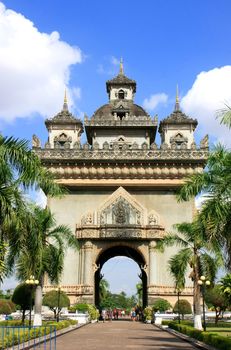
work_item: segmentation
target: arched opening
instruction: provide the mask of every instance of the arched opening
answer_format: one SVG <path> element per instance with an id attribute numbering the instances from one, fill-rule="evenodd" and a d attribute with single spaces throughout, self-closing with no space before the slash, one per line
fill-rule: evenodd
<path id="1" fill-rule="evenodd" d="M 125 94 L 123 90 L 119 90 L 118 95 L 119 100 L 120 99 L 124 99 L 125 98 Z"/>
<path id="2" fill-rule="evenodd" d="M 103 251 L 98 257 L 95 264 L 99 267 L 95 274 L 95 304 L 98 308 L 100 305 L 100 291 L 99 287 L 100 281 L 103 277 L 102 272 L 102 268 L 105 263 L 112 258 L 120 256 L 121 257 L 127 257 L 131 259 L 138 264 L 140 270 L 139 277 L 142 284 L 142 307 L 145 307 L 147 304 L 147 276 L 144 267 L 146 263 L 142 254 L 136 249 L 129 246 L 123 245 L 115 245 Z M 123 272 L 126 273 L 126 271 Z"/>

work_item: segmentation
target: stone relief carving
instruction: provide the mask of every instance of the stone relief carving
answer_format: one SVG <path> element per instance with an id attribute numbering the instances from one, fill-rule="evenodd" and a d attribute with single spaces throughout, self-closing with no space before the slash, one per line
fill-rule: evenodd
<path id="1" fill-rule="evenodd" d="M 150 147 L 151 150 L 157 150 L 158 148 L 158 146 L 155 142 L 151 144 Z"/>
<path id="2" fill-rule="evenodd" d="M 157 212 L 153 210 L 147 215 L 146 209 L 129 194 L 124 188 L 120 187 L 110 196 L 108 198 L 99 209 L 98 213 L 90 212 L 86 213 L 81 219 L 81 225 L 76 227 L 76 237 L 80 239 L 146 239 L 150 240 L 163 238 L 165 234 L 164 228 L 160 223 L 160 218 Z"/>
<path id="3" fill-rule="evenodd" d="M 98 222 L 102 225 L 124 224 L 141 225 L 144 221 L 144 215 L 145 209 L 126 191 L 121 187 L 114 192 L 104 204 L 99 212 L 98 217 L 99 217 Z"/>
<path id="4" fill-rule="evenodd" d="M 188 139 L 189 138 L 184 137 L 183 134 L 182 134 L 178 132 L 177 134 L 170 138 L 170 144 L 172 149 L 187 149 Z"/>
<path id="5" fill-rule="evenodd" d="M 140 225 L 140 213 L 127 201 L 124 198 L 120 197 L 120 198 L 116 200 L 113 204 L 101 212 L 100 219 L 100 224 L 103 225 L 110 225 L 117 224 L 122 225 L 131 224 Z"/>
<path id="6" fill-rule="evenodd" d="M 93 215 L 92 213 L 88 213 L 82 217 L 81 221 L 82 225 L 92 225 L 94 223 L 93 220 Z"/>
<path id="7" fill-rule="evenodd" d="M 142 236 L 142 230 L 138 230 L 134 229 L 131 230 L 127 229 L 123 229 L 119 230 L 115 229 L 102 229 L 100 232 L 100 238 L 104 238 L 121 239 L 128 239 L 141 238 Z"/>
<path id="8" fill-rule="evenodd" d="M 41 148 L 41 142 L 39 138 L 34 134 L 33 133 L 32 140 L 32 147 L 35 148 Z"/>
<path id="9" fill-rule="evenodd" d="M 80 150 L 81 148 L 81 143 L 78 141 L 76 141 L 73 146 L 75 148 L 73 149 Z"/>
<path id="10" fill-rule="evenodd" d="M 65 159 L 88 160 L 94 159 L 98 160 L 105 159 L 132 160 L 132 159 L 141 161 L 146 160 L 150 161 L 161 160 L 172 160 L 179 159 L 192 160 L 190 159 L 196 160 L 207 159 L 208 155 L 208 148 L 204 146 L 209 143 L 202 142 L 199 149 L 180 149 L 182 150 L 169 149 L 166 144 L 162 144 L 161 149 L 157 149 L 157 145 L 153 144 L 149 147 L 151 148 L 146 150 L 139 149 L 138 145 L 134 143 L 131 149 L 125 151 L 119 150 L 119 146 L 117 144 L 113 145 L 113 148 L 109 150 L 109 144 L 106 144 L 105 149 L 97 149 L 81 150 L 80 143 L 76 143 L 74 148 L 69 150 L 62 149 L 61 152 L 63 153 L 58 153 L 57 149 L 51 149 L 49 143 L 45 143 L 45 149 L 36 149 L 36 152 L 41 159 L 48 159 L 59 158 L 61 161 L 65 155 Z M 168 148 L 168 152 L 164 151 Z"/>
<path id="11" fill-rule="evenodd" d="M 158 223 L 158 220 L 155 214 L 153 214 L 153 213 L 149 215 L 148 218 L 148 224 L 152 226 L 155 225 L 159 224 Z"/>
<path id="12" fill-rule="evenodd" d="M 59 136 L 55 136 L 54 141 L 54 147 L 57 148 L 63 148 L 67 149 L 70 148 L 70 145 L 72 141 L 72 137 L 71 136 L 67 136 L 65 133 L 61 133 Z"/>
<path id="13" fill-rule="evenodd" d="M 162 150 L 167 150 L 169 147 L 167 143 L 163 142 L 160 147 L 161 147 Z"/>
<path id="14" fill-rule="evenodd" d="M 83 149 L 84 151 L 88 151 L 90 149 L 90 145 L 88 143 L 84 143 L 86 144 L 83 144 Z"/>
<path id="15" fill-rule="evenodd" d="M 200 148 L 204 149 L 205 147 L 205 149 L 209 147 L 209 138 L 207 134 L 200 142 Z"/>
<path id="16" fill-rule="evenodd" d="M 109 144 L 106 140 L 103 144 L 103 150 L 109 150 Z"/>

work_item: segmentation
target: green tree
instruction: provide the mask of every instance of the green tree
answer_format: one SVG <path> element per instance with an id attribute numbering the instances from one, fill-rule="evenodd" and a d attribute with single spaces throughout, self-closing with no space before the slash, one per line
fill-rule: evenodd
<path id="1" fill-rule="evenodd" d="M 218 144 L 210 154 L 207 162 L 207 166 L 204 172 L 195 174 L 188 177 L 178 194 L 178 199 L 187 201 L 197 195 L 202 194 L 204 195 L 204 201 L 201 209 L 199 213 L 200 220 L 203 225 L 207 241 L 211 241 L 213 245 L 217 245 L 224 252 L 223 256 L 226 263 L 227 268 L 231 268 L 231 185 L 231 152 Z"/>
<path id="2" fill-rule="evenodd" d="M 8 263 L 9 269 L 16 265 L 16 275 L 20 281 L 25 281 L 30 275 L 34 275 L 39 281 L 39 285 L 36 289 L 35 300 L 35 314 L 41 314 L 42 296 L 42 289 L 44 281 L 44 275 L 47 274 L 51 282 L 58 284 L 60 276 L 63 270 L 64 260 L 64 256 L 67 246 L 76 249 L 78 248 L 78 241 L 67 226 L 63 225 L 56 226 L 56 221 L 54 216 L 47 207 L 45 210 L 38 207 L 33 207 L 31 210 L 31 214 L 26 221 L 26 225 L 24 225 L 23 239 L 24 241 L 20 251 L 17 246 L 18 243 L 16 239 L 13 245 L 13 238 L 9 248 Z"/>
<path id="3" fill-rule="evenodd" d="M 136 286 L 136 292 L 137 290 L 136 294 L 138 299 L 138 304 L 141 305 L 142 305 L 143 293 L 143 284 L 141 283 L 137 283 Z"/>
<path id="4" fill-rule="evenodd" d="M 110 288 L 109 282 L 105 279 L 101 279 L 99 285 L 99 292 L 100 300 L 104 300 L 106 298 L 109 291 L 109 286 Z"/>
<path id="5" fill-rule="evenodd" d="M 208 306 L 213 308 L 214 309 L 216 314 L 215 319 L 215 323 L 217 324 L 219 319 L 225 310 L 227 309 L 228 303 L 226 299 L 225 294 L 223 293 L 220 285 L 215 285 L 214 287 L 206 290 L 205 295 L 205 301 Z"/>
<path id="6" fill-rule="evenodd" d="M 181 248 L 169 261 L 171 271 L 175 276 L 180 285 L 185 286 L 185 277 L 190 267 L 191 271 L 190 276 L 193 282 L 193 293 L 194 291 L 193 300 L 194 322 L 194 327 L 198 329 L 202 329 L 201 319 L 200 292 L 200 286 L 198 283 L 201 275 L 205 275 L 211 282 L 215 279 L 217 268 L 221 261 L 220 251 L 217 246 L 218 245 L 213 246 L 210 241 L 207 240 L 203 226 L 200 221 L 195 219 L 193 223 L 181 223 L 174 226 L 178 230 L 178 234 L 168 234 L 158 243 L 157 248 L 162 250 L 167 246 L 171 246 L 175 245 L 181 247 Z M 209 253 L 217 253 L 217 259 L 213 258 Z"/>
<path id="7" fill-rule="evenodd" d="M 164 312 L 172 308 L 171 304 L 165 299 L 161 298 L 158 298 L 153 304 L 152 309 L 153 307 L 153 311 L 158 312 L 156 311 L 163 312 Z"/>
<path id="8" fill-rule="evenodd" d="M 223 293 L 225 297 L 229 307 L 231 306 L 231 273 L 227 273 L 222 279 L 221 277 L 220 284 L 220 289 L 222 293 Z"/>
<path id="9" fill-rule="evenodd" d="M 15 289 L 13 293 L 12 299 L 13 303 L 14 303 L 19 306 L 21 311 L 22 311 L 22 322 L 24 325 L 26 309 L 27 310 L 31 309 L 30 308 L 30 304 L 32 301 L 32 307 L 34 303 L 34 293 L 31 300 L 31 290 L 30 286 L 25 283 L 21 283 L 23 284 L 19 284 Z"/>
<path id="10" fill-rule="evenodd" d="M 4 243 L 8 242 L 13 236 L 20 236 L 21 233 L 20 228 L 25 222 L 21 220 L 22 216 L 18 214 L 26 210 L 27 204 L 23 195 L 23 190 L 27 190 L 31 188 L 43 190 L 45 194 L 49 194 L 49 196 L 59 195 L 63 193 L 61 187 L 54 182 L 53 175 L 47 170 L 43 168 L 39 159 L 29 148 L 28 142 L 24 140 L 19 140 L 12 137 L 4 137 L 0 134 L 0 282 L 6 274 L 6 270 L 4 265 L 5 255 L 5 247 Z M 21 242 L 20 238 L 17 242 Z"/>
<path id="11" fill-rule="evenodd" d="M 188 300 L 182 299 L 180 299 L 179 302 L 177 301 L 174 306 L 173 311 L 174 312 L 179 314 L 182 315 L 182 320 L 184 319 L 184 315 L 186 314 L 190 314 L 192 313 L 192 309 L 190 303 L 189 304 Z"/>
<path id="12" fill-rule="evenodd" d="M 48 306 L 54 313 L 54 318 L 58 318 L 57 317 L 60 313 L 61 309 L 64 307 L 69 307 L 70 305 L 70 301 L 67 295 L 62 291 L 57 291 L 53 290 L 46 293 L 43 298 L 43 305 Z"/>

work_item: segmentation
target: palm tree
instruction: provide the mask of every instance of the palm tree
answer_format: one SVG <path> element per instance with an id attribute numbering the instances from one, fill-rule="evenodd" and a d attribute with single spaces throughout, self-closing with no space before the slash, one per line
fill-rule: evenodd
<path id="1" fill-rule="evenodd" d="M 142 304 L 143 294 L 143 284 L 141 283 L 137 283 L 136 286 L 136 290 L 137 290 L 136 294 L 138 298 L 138 304 L 140 305 Z"/>
<path id="2" fill-rule="evenodd" d="M 230 130 L 231 126 L 231 107 L 227 104 L 224 105 L 226 106 L 222 109 L 218 111 L 217 116 L 221 121 L 221 125 L 222 124 L 226 125 Z"/>
<path id="3" fill-rule="evenodd" d="M 7 262 L 10 270 L 15 266 L 17 278 L 21 281 L 25 281 L 31 275 L 35 276 L 39 281 L 39 285 L 36 289 L 35 300 L 35 314 L 41 315 L 42 289 L 44 282 L 44 277 L 46 273 L 51 282 L 58 284 L 64 265 L 64 255 L 66 250 L 66 246 L 75 248 L 78 248 L 78 241 L 68 227 L 64 225 L 60 225 L 56 226 L 56 222 L 54 216 L 48 208 L 44 209 L 37 207 L 31 207 L 29 215 L 26 213 L 25 223 L 22 227 L 23 232 L 19 243 L 17 235 L 11 237 Z"/>
<path id="4" fill-rule="evenodd" d="M 229 306 L 231 305 L 231 274 L 229 273 L 228 272 L 220 281 L 221 285 L 219 285 L 220 287 L 221 292 L 223 293 L 228 303 L 228 307 Z"/>
<path id="5" fill-rule="evenodd" d="M 185 277 L 190 267 L 191 271 L 190 276 L 193 282 L 193 298 L 194 320 L 194 327 L 198 329 L 202 329 L 201 319 L 200 292 L 200 286 L 198 283 L 201 275 L 204 275 L 212 281 L 214 280 L 216 273 L 218 264 L 220 261 L 220 256 L 218 246 L 213 246 L 208 242 L 204 233 L 203 227 L 199 221 L 200 220 L 196 220 L 192 223 L 186 223 L 176 224 L 175 227 L 178 230 L 179 234 L 169 234 L 160 241 L 157 245 L 158 249 L 162 250 L 167 246 L 177 245 L 182 248 L 169 260 L 170 270 L 176 281 L 178 288 L 183 288 L 185 285 Z M 219 258 L 214 259 L 208 252 L 215 252 Z"/>
<path id="6" fill-rule="evenodd" d="M 21 228 L 24 222 L 20 222 L 21 214 L 26 208 L 27 204 L 23 195 L 23 191 L 32 188 L 36 189 L 41 188 L 46 195 L 53 196 L 60 195 L 65 192 L 60 186 L 55 183 L 52 174 L 47 170 L 43 168 L 39 159 L 29 148 L 28 142 L 24 140 L 19 140 L 12 137 L 4 137 L 0 134 L 0 261 L 0 265 L 3 266 L 5 257 L 4 242 L 9 242 L 9 236 L 15 234 L 15 230 L 19 225 Z M 4 272 L 0 271 L 0 279 L 4 277 Z"/>
<path id="7" fill-rule="evenodd" d="M 187 178 L 186 179 L 185 183 L 179 191 L 177 199 L 186 201 L 199 194 L 204 194 L 205 200 L 199 213 L 201 223 L 203 224 L 207 238 L 210 241 L 214 244 L 219 244 L 224 252 L 224 258 L 226 263 L 226 267 L 230 269 L 231 267 L 231 185 L 231 152 L 226 149 L 222 146 L 218 144 L 209 156 L 206 170 L 202 173 L 195 174 Z"/>
<path id="8" fill-rule="evenodd" d="M 108 294 L 110 285 L 109 286 L 109 282 L 105 279 L 101 279 L 99 285 L 99 294 L 101 302 L 102 302 L 102 300 L 106 298 Z"/>

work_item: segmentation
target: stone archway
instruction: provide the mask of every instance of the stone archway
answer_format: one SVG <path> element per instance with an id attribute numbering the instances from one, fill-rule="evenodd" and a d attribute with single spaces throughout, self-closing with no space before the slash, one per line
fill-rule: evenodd
<path id="1" fill-rule="evenodd" d="M 98 268 L 95 272 L 94 281 L 94 286 L 95 304 L 98 308 L 100 302 L 99 289 L 99 285 L 101 277 L 101 270 L 104 264 L 110 259 L 117 256 L 124 256 L 130 258 L 137 263 L 141 270 L 140 277 L 142 282 L 143 288 L 143 296 L 142 305 L 144 308 L 147 304 L 147 274 L 144 268 L 147 264 L 143 255 L 140 250 L 129 245 L 122 243 L 117 243 L 119 244 L 114 244 L 109 247 L 101 252 L 98 256 L 95 262 Z"/>
<path id="2" fill-rule="evenodd" d="M 102 266 L 107 260 L 114 256 L 122 255 L 127 256 L 127 249 L 133 260 L 141 267 L 141 276 L 144 287 L 144 296 L 143 305 L 149 304 L 154 293 L 153 289 L 157 282 L 157 269 L 158 271 L 155 248 L 156 241 L 162 238 L 165 234 L 159 214 L 153 209 L 149 211 L 129 193 L 122 187 L 120 187 L 110 195 L 106 199 L 98 208 L 98 210 L 84 214 L 81 219 L 81 223 L 77 226 L 76 235 L 81 244 L 79 266 L 81 266 L 80 274 L 81 294 L 83 299 L 89 302 L 98 304 L 99 300 L 95 291 L 95 282 L 97 291 Z"/>

